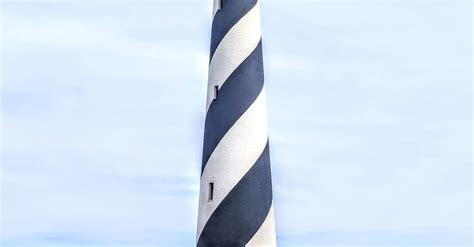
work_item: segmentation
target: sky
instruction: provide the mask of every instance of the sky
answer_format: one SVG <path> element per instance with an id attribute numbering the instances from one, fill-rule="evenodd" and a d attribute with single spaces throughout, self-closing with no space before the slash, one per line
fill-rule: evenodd
<path id="1" fill-rule="evenodd" d="M 472 242 L 472 38 L 472 7 L 470 1 L 392 0 L 348 0 L 292 1 L 261 0 L 263 44 L 278 246 L 471 246 Z M 1 162 L 1 246 L 192 246 L 195 240 L 212 8 L 212 1 L 144 0 L 131 1 L 87 0 L 3 0 L 2 6 L 1 51 Z"/>

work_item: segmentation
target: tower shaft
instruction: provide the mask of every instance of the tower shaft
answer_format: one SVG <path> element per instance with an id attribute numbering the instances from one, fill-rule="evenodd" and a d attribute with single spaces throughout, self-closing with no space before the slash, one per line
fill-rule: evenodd
<path id="1" fill-rule="evenodd" d="M 214 0 L 214 14 L 212 28 L 205 126 L 199 204 L 197 235 L 197 246 L 276 246 L 268 136 L 268 132 L 262 51 L 259 2 L 255 0 Z"/>

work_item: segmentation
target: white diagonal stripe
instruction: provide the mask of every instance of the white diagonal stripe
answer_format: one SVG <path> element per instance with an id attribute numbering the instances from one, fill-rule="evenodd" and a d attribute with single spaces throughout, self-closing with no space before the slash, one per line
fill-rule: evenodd
<path id="1" fill-rule="evenodd" d="M 213 3 L 213 19 L 214 17 L 217 12 L 221 7 L 221 4 L 222 0 L 214 0 Z"/>
<path id="2" fill-rule="evenodd" d="M 221 86 L 230 75 L 254 50 L 257 46 L 261 37 L 261 33 L 259 9 L 259 3 L 257 2 L 255 6 L 232 27 L 219 44 L 213 56 L 209 68 L 206 113 L 214 97 L 214 86 Z"/>
<path id="3" fill-rule="evenodd" d="M 206 189 L 209 182 L 214 182 L 214 199 L 206 203 L 201 203 L 199 207 L 197 237 L 199 237 L 207 221 L 214 211 L 224 198 L 241 179 L 255 163 L 262 153 L 266 146 L 268 135 L 266 103 L 265 88 L 262 88 L 262 90 L 257 98 L 242 116 L 236 122 L 223 137 L 211 155 L 206 165 L 202 174 L 200 188 L 200 201 L 203 202 L 207 200 L 209 191 Z M 213 177 L 218 173 L 220 177 Z"/>
<path id="4" fill-rule="evenodd" d="M 265 220 L 262 225 L 256 233 L 252 238 L 246 245 L 246 247 L 275 247 L 276 245 L 276 240 L 274 216 L 274 212 L 273 203 L 269 211 Z"/>

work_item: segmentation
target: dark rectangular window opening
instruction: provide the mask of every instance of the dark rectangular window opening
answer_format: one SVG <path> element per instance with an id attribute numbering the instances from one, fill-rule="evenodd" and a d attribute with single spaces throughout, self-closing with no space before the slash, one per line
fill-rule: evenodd
<path id="1" fill-rule="evenodd" d="M 208 201 L 212 201 L 213 200 L 214 188 L 214 182 L 210 182 L 209 184 L 209 188 Z"/>
<path id="2" fill-rule="evenodd" d="M 213 101 L 217 101 L 218 100 L 218 96 L 219 86 L 215 85 L 217 86 L 214 86 L 214 96 Z"/>

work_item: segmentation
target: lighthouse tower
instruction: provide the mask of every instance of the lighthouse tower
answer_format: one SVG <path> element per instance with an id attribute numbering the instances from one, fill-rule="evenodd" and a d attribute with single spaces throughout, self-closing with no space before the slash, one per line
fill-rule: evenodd
<path id="1" fill-rule="evenodd" d="M 214 0 L 214 4 L 206 110 L 198 218 L 197 235 L 197 246 L 276 246 L 276 242 L 268 136 L 266 102 L 263 66 L 259 0 Z"/>

